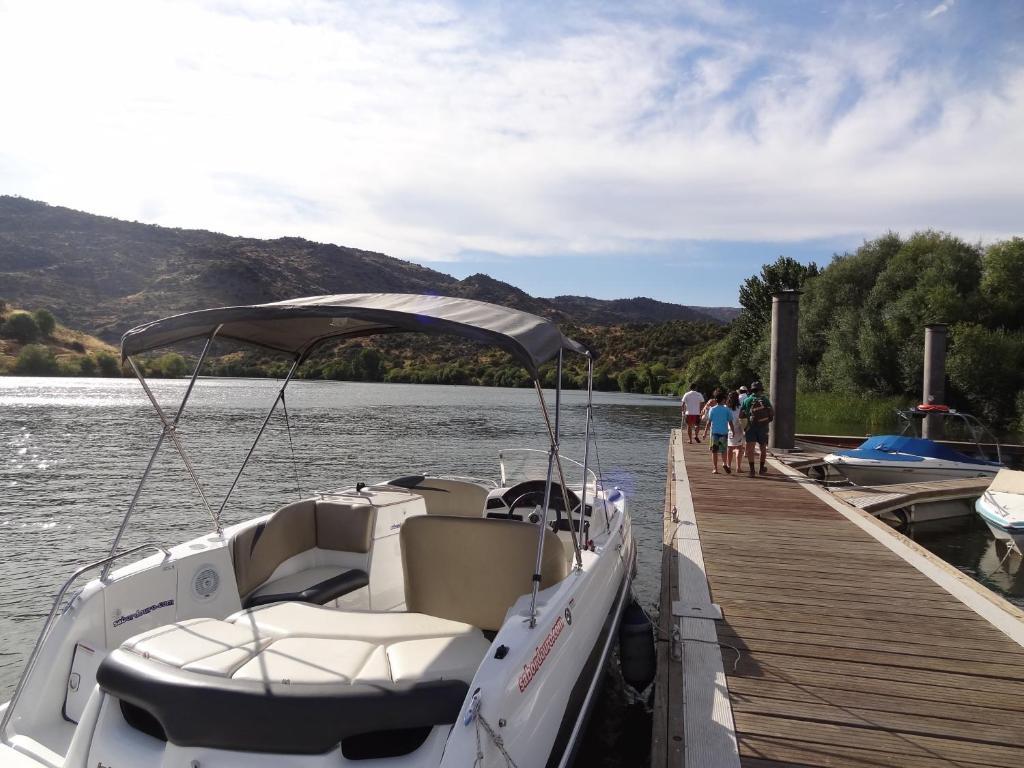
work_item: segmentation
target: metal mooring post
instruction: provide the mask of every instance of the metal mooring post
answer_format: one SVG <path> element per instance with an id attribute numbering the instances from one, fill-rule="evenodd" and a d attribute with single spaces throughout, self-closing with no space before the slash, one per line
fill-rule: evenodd
<path id="1" fill-rule="evenodd" d="M 795 447 L 795 436 L 797 361 L 798 313 L 800 291 L 788 290 L 773 294 L 772 311 L 770 376 L 770 397 L 775 416 L 770 426 L 769 437 L 769 447 L 773 449 L 791 449 Z"/>
<path id="2" fill-rule="evenodd" d="M 948 325 L 940 323 L 925 325 L 924 369 L 923 382 L 923 404 L 945 404 L 945 371 Z M 927 415 L 922 426 L 922 436 L 929 439 L 942 439 L 944 435 L 942 415 Z"/>

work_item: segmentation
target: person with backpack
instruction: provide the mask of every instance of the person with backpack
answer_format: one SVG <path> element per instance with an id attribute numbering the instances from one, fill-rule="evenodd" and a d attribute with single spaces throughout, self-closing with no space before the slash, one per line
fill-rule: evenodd
<path id="1" fill-rule="evenodd" d="M 747 425 L 744 435 L 747 446 L 747 456 L 749 467 L 749 477 L 755 477 L 754 465 L 755 444 L 760 445 L 760 475 L 767 474 L 766 462 L 767 458 L 767 447 L 769 435 L 769 425 L 774 417 L 774 411 L 769 398 L 764 394 L 761 382 L 756 381 L 751 384 L 750 393 L 741 403 L 741 414 L 747 421 Z"/>

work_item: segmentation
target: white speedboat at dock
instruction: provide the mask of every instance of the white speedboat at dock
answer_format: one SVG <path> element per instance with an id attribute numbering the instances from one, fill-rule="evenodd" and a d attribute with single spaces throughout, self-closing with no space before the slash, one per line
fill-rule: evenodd
<path id="1" fill-rule="evenodd" d="M 30 768 L 270 768 L 564 766 L 572 762 L 630 595 L 636 556 L 625 496 L 606 484 L 591 462 L 593 408 L 588 385 L 582 456 L 574 462 L 560 455 L 562 355 L 581 354 L 592 381 L 593 356 L 548 320 L 505 307 L 465 299 L 397 294 L 347 294 L 186 313 L 134 328 L 122 338 L 122 359 L 134 369 L 163 429 L 107 557 L 80 567 L 60 589 L 11 699 L 0 708 L 0 765 Z M 327 342 L 395 332 L 458 336 L 504 349 L 531 374 L 538 397 L 543 451 L 503 450 L 495 480 L 420 473 L 320 492 L 228 527 L 219 518 L 298 366 Z M 222 501 L 210 498 L 178 423 L 216 339 L 253 344 L 291 357 L 290 370 Z M 169 444 L 180 454 L 188 483 L 211 517 L 211 531 L 188 542 L 158 542 L 121 550 L 121 542 L 158 453 Z M 174 413 L 160 407 L 133 357 L 188 340 L 205 342 L 188 387 Z M 541 387 L 540 366 L 552 360 L 557 366 L 553 409 Z M 96 577 L 75 593 L 79 578 L 96 572 Z"/>
<path id="2" fill-rule="evenodd" d="M 874 486 L 898 483 L 914 483 L 994 476 L 1003 467 L 997 441 L 992 438 L 996 453 L 996 460 L 991 460 L 983 453 L 980 434 L 987 431 L 975 417 L 952 410 L 926 410 L 915 408 L 896 412 L 905 422 L 903 433 L 896 435 L 881 435 L 869 437 L 855 449 L 836 451 L 824 457 L 824 463 L 845 477 L 853 484 L 863 486 Z M 964 426 L 970 433 L 977 450 L 977 456 L 969 456 L 943 443 L 908 434 L 925 416 L 937 416 L 954 420 Z"/>
<path id="3" fill-rule="evenodd" d="M 983 495 L 977 501 L 975 507 L 978 514 L 986 524 L 996 539 L 1002 540 L 1013 545 L 1019 553 L 1024 553 L 1024 471 L 1011 470 L 1003 468 L 997 475 Z"/>

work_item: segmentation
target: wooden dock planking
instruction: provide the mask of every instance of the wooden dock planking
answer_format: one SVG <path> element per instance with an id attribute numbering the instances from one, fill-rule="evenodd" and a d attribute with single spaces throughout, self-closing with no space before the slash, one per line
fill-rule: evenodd
<path id="1" fill-rule="evenodd" d="M 775 470 L 766 477 L 713 475 L 707 444 L 684 445 L 675 431 L 673 449 L 682 453 L 711 597 L 723 610 L 723 619 L 715 623 L 728 686 L 741 764 L 745 768 L 829 766 L 930 768 L 956 766 L 1024 766 L 1024 648 L 927 575 L 803 487 L 805 483 Z M 684 766 L 678 753 L 673 758 L 656 760 L 654 765 Z M 656 706 L 656 719 L 666 715 Z"/>
<path id="2" fill-rule="evenodd" d="M 991 483 L 992 477 L 984 477 L 913 483 L 904 483 L 876 486 L 837 487 L 830 489 L 835 496 L 858 508 L 875 515 L 916 504 L 981 496 Z"/>

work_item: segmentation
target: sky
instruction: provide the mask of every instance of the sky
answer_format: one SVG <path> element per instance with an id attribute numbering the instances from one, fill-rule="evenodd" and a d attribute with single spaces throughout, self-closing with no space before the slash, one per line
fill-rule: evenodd
<path id="1" fill-rule="evenodd" d="M 542 297 L 569 294 L 609 298 L 642 296 L 691 305 L 735 305 L 741 281 L 781 254 L 820 264 L 890 230 L 906 234 L 929 227 L 984 243 L 1024 233 L 1024 3 L 1017 0 L 923 0 L 838 2 L 667 0 L 644 2 L 334 2 L 330 0 L 102 0 L 82 1 L 0 0 L 0 192 L 128 220 L 267 238 L 295 236 L 386 253 L 457 276 L 484 272 Z"/>

